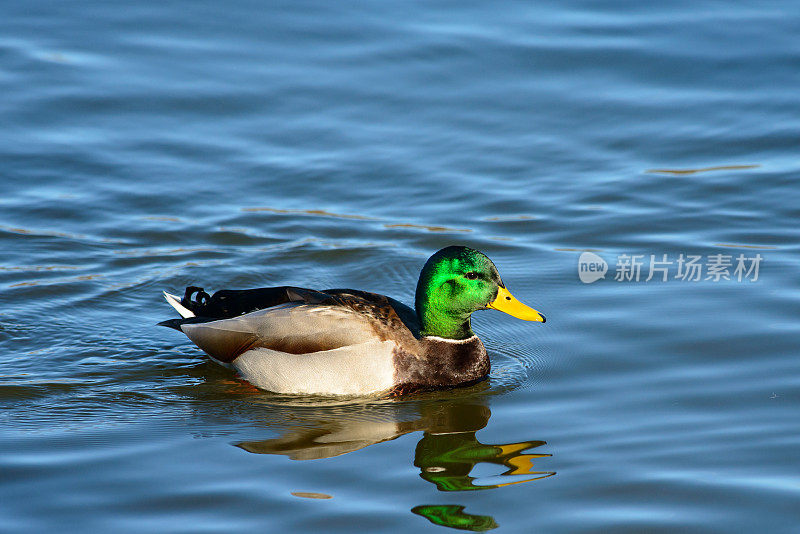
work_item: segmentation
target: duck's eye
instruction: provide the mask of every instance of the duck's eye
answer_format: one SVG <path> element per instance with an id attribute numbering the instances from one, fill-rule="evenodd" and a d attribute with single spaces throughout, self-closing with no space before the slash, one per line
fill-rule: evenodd
<path id="1" fill-rule="evenodd" d="M 475 279 L 479 278 L 479 274 L 473 271 L 465 274 L 464 277 L 471 280 L 475 280 Z"/>

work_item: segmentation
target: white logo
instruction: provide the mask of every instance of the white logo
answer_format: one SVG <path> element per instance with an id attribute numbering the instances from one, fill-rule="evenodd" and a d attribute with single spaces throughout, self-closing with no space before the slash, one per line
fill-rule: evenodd
<path id="1" fill-rule="evenodd" d="M 590 252 L 584 252 L 579 256 L 578 269 L 578 274 L 581 281 L 586 284 L 592 283 L 604 277 L 608 270 L 608 265 L 606 261 L 597 254 Z"/>

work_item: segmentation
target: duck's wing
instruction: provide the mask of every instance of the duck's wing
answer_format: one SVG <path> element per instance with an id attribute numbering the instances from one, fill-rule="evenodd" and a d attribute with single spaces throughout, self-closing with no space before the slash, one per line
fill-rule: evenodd
<path id="1" fill-rule="evenodd" d="M 291 287 L 255 289 L 268 297 L 284 302 L 270 307 L 241 315 L 220 319 L 204 316 L 176 319 L 159 323 L 182 331 L 197 345 L 215 359 L 227 364 L 251 349 L 262 348 L 289 354 L 304 354 L 325 351 L 372 342 L 390 341 L 411 351 L 418 344 L 415 336 L 416 326 L 411 309 L 385 296 L 352 290 L 335 290 L 323 292 Z M 227 292 L 222 302 L 232 303 L 233 292 Z M 201 313 L 212 313 L 216 308 L 196 308 Z M 400 314 L 406 317 L 407 325 Z"/>
<path id="2" fill-rule="evenodd" d="M 258 347 L 291 354 L 302 354 L 329 350 L 376 340 L 375 330 L 364 317 L 347 309 L 334 306 L 288 303 L 232 318 L 216 320 L 198 319 L 180 320 L 180 329 L 197 345 L 216 360 L 228 364 L 245 352 Z"/>

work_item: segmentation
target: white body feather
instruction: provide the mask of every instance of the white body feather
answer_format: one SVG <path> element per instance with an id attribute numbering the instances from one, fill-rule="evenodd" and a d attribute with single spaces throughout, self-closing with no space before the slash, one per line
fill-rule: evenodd
<path id="1" fill-rule="evenodd" d="M 243 378 L 257 387 L 279 393 L 346 395 L 367 395 L 390 389 L 394 384 L 394 372 L 392 350 L 396 345 L 392 342 L 376 341 L 306 354 L 292 354 L 264 348 L 258 348 L 247 351 L 233 361 L 233 366 Z"/>

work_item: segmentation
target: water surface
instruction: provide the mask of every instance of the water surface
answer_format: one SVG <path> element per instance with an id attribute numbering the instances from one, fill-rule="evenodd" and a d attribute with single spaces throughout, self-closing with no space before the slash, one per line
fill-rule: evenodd
<path id="1" fill-rule="evenodd" d="M 794 532 L 800 517 L 798 400 L 800 396 L 798 253 L 800 101 L 800 18 L 795 2 L 545 3 L 361 3 L 61 2 L 4 3 L 0 30 L 0 530 L 11 532 L 229 532 L 250 529 L 303 532 L 492 530 L 511 532 Z M 174 315 L 159 293 L 198 284 L 209 290 L 289 284 L 374 290 L 411 303 L 419 270 L 430 253 L 449 244 L 467 244 L 490 255 L 513 294 L 546 314 L 546 325 L 525 323 L 496 312 L 479 312 L 473 321 L 494 362 L 490 380 L 473 387 L 397 400 L 288 397 L 259 392 L 204 357 L 186 338 L 154 324 Z M 668 281 L 614 281 L 617 259 L 630 254 L 660 258 L 682 255 L 762 257 L 758 279 L 680 281 L 672 264 Z M 578 279 L 578 256 L 589 249 L 610 264 L 606 278 L 587 285 Z"/>

